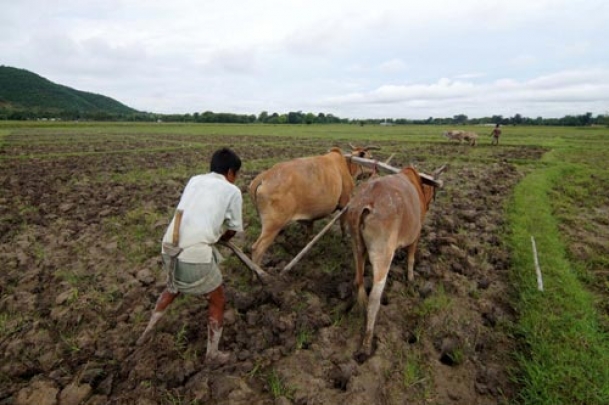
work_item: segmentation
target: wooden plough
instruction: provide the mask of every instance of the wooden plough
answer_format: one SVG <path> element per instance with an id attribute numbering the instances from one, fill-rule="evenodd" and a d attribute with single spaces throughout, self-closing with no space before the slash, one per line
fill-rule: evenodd
<path id="1" fill-rule="evenodd" d="M 255 263 L 239 248 L 235 244 L 230 241 L 219 241 L 218 244 L 222 245 L 232 250 L 235 254 L 246 267 L 253 271 L 258 278 L 263 284 L 267 284 L 271 278 L 269 274 L 263 270 Z"/>
<path id="2" fill-rule="evenodd" d="M 293 258 L 280 273 L 282 275 L 286 273 L 296 265 L 302 258 L 313 246 L 330 228 L 341 216 L 345 213 L 349 206 L 348 203 L 339 213 L 335 215 L 317 235 Z"/>

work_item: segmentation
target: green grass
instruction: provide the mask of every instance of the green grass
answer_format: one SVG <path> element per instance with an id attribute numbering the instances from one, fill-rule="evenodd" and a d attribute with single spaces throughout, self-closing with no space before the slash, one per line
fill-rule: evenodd
<path id="1" fill-rule="evenodd" d="M 451 302 L 450 298 L 445 292 L 443 286 L 439 285 L 437 289 L 436 293 L 432 295 L 420 303 L 422 304 L 415 308 L 413 312 L 417 315 L 421 317 L 427 317 L 434 314 L 442 311 L 446 309 L 450 306 Z"/>
<path id="2" fill-rule="evenodd" d="M 414 354 L 409 354 L 402 352 L 401 354 L 402 358 L 403 366 L 402 374 L 404 387 L 408 389 L 416 385 L 423 384 L 427 379 L 425 370 L 424 365 L 420 357 Z"/>
<path id="3" fill-rule="evenodd" d="M 275 369 L 272 369 L 267 376 L 267 387 L 272 397 L 275 398 L 284 397 L 289 399 L 293 397 L 294 389 L 286 385 L 283 379 Z"/>
<path id="4" fill-rule="evenodd" d="M 517 377 L 522 387 L 518 402 L 525 404 L 608 404 L 609 399 L 609 345 L 606 334 L 599 327 L 599 317 L 592 295 L 579 278 L 573 264 L 567 258 L 564 235 L 559 231 L 559 223 L 553 212 L 553 208 L 558 202 L 550 200 L 551 190 L 559 184 L 569 170 L 579 170 L 562 162 L 550 168 L 537 170 L 526 177 L 516 188 L 513 200 L 508 211 L 511 228 L 510 241 L 513 253 L 512 281 L 516 296 L 514 300 L 519 313 L 519 323 L 516 331 L 523 343 L 523 350 L 517 354 L 521 368 Z M 530 236 L 535 238 L 544 284 L 544 292 L 538 291 L 537 287 Z"/>

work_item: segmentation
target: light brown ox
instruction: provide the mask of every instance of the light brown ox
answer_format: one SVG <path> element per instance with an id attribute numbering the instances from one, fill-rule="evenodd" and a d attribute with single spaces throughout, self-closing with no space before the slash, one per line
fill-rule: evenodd
<path id="1" fill-rule="evenodd" d="M 464 131 L 458 130 L 451 130 L 443 132 L 443 136 L 447 138 L 450 142 L 450 140 L 454 140 L 459 141 L 460 144 L 463 140 L 463 137 Z"/>
<path id="2" fill-rule="evenodd" d="M 478 134 L 474 132 L 468 132 L 463 132 L 462 136 L 463 140 L 469 143 L 469 145 L 474 146 L 476 146 L 478 138 Z"/>
<path id="3" fill-rule="evenodd" d="M 311 233 L 313 221 L 326 217 L 336 210 L 346 206 L 355 187 L 354 177 L 361 173 L 358 165 L 348 162 L 339 148 L 334 148 L 325 155 L 300 158 L 280 163 L 257 175 L 249 186 L 249 193 L 259 215 L 262 227 L 261 234 L 252 246 L 252 260 L 260 266 L 264 254 L 281 230 L 290 222 L 298 221 L 307 225 L 307 236 Z M 352 154 L 362 157 L 370 157 L 370 147 L 353 148 Z M 341 229 L 344 235 L 345 222 L 344 215 L 341 219 Z"/>
<path id="4" fill-rule="evenodd" d="M 374 326 L 386 280 L 396 249 L 402 247 L 408 247 L 408 281 L 413 281 L 414 277 L 413 269 L 416 250 L 426 213 L 435 194 L 435 187 L 425 184 L 417 171 L 412 167 L 407 167 L 398 173 L 373 179 L 359 187 L 351 202 L 346 214 L 350 232 L 355 263 L 355 281 L 360 307 L 365 308 L 368 299 L 364 286 L 363 277 L 366 254 L 372 266 L 373 276 L 373 284 L 367 308 L 367 324 L 361 347 L 356 354 L 356 358 L 360 363 L 371 355 Z M 444 166 L 432 174 L 435 179 L 445 168 Z"/>

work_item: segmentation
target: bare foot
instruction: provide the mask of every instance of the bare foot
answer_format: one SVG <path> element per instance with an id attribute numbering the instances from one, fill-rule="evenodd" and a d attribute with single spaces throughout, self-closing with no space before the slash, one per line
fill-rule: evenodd
<path id="1" fill-rule="evenodd" d="M 230 353 L 218 351 L 213 354 L 209 354 L 206 356 L 205 363 L 210 366 L 214 366 L 216 367 L 224 365 L 229 362 L 230 358 Z"/>

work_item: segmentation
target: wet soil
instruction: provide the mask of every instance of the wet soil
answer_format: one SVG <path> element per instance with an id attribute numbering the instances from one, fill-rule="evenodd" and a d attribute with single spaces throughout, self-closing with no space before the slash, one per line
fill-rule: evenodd
<path id="1" fill-rule="evenodd" d="M 509 375 L 516 343 L 510 330 L 516 316 L 510 305 L 508 278 L 511 257 L 505 245 L 504 203 L 522 175 L 511 160 L 540 158 L 542 151 L 534 148 L 475 149 L 435 144 L 406 147 L 395 142 L 374 142 L 384 148 L 380 158 L 398 150 L 392 164 L 398 166 L 417 160 L 422 171 L 429 171 L 449 160 L 450 168 L 444 175 L 445 184 L 428 213 L 415 265 L 415 282 L 407 283 L 405 275 L 406 255 L 401 250 L 396 254 L 375 328 L 375 353 L 361 365 L 352 357 L 360 342 L 364 317 L 357 307 L 349 308 L 354 269 L 349 241 L 343 239 L 336 224 L 291 273 L 281 278 L 277 274 L 309 241 L 297 224 L 289 226 L 267 253 L 263 266 L 277 278 L 268 286 L 254 281 L 246 268 L 226 250 L 223 266 L 227 297 L 226 323 L 220 347 L 233 355 L 229 364 L 215 369 L 203 363 L 207 333 L 205 300 L 192 297 L 177 298 L 144 346 L 135 345 L 166 282 L 159 261 L 160 240 L 189 175 L 174 174 L 186 166 L 193 174 L 206 171 L 208 156 L 220 145 L 231 145 L 247 163 L 324 153 L 334 142 L 259 137 L 218 137 L 150 135 L 129 141 L 109 134 L 89 143 L 78 137 L 42 134 L 30 139 L 23 135 L 6 138 L 0 163 L 0 259 L 4 268 L 0 284 L 0 404 L 342 404 L 504 404 L 513 399 L 517 391 Z M 246 231 L 234 241 L 249 254 L 259 224 L 248 197 L 244 196 Z M 244 170 L 238 182 L 243 191 L 260 169 Z"/>

